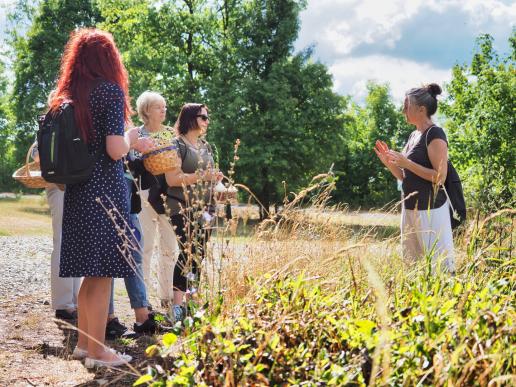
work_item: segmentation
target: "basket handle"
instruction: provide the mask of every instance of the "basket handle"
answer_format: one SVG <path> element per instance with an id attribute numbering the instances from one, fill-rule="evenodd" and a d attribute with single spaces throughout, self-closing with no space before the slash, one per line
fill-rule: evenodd
<path id="1" fill-rule="evenodd" d="M 29 149 L 26 156 L 26 168 L 28 168 L 29 160 L 33 150 L 37 145 L 37 142 L 34 142 Z"/>

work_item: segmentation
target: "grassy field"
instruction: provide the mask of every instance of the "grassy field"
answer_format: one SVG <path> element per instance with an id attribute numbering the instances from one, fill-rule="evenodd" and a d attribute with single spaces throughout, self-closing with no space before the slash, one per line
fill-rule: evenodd
<path id="1" fill-rule="evenodd" d="M 439 262 L 433 267 L 429 254 L 418 262 L 403 262 L 399 248 L 398 215 L 390 213 L 358 214 L 327 206 L 324 190 L 310 200 L 296 199 L 286 206 L 279 217 L 265 221 L 244 241 L 232 238 L 231 225 L 221 228 L 214 239 L 204 269 L 205 276 L 198 299 L 190 304 L 191 314 L 181 329 L 163 336 L 158 344 L 149 346 L 146 351 L 152 366 L 140 375 L 139 382 L 155 386 L 176 385 L 235 386 L 240 385 L 451 386 L 510 386 L 516 384 L 516 263 L 513 253 L 515 210 L 506 210 L 477 221 L 473 219 L 455 238 L 457 269 L 455 275 L 439 271 Z"/>
<path id="2" fill-rule="evenodd" d="M 6 236 L 21 235 L 52 235 L 51 219 L 49 210 L 46 199 L 44 195 L 29 195 L 13 198 L 0 198 L 0 235 Z"/>
<path id="3" fill-rule="evenodd" d="M 146 359 L 130 369 L 135 381 L 156 386 L 176 385 L 195 386 L 277 385 L 424 386 L 516 386 L 516 262 L 513 251 L 515 210 L 509 209 L 471 221 L 455 236 L 456 274 L 450 275 L 431 265 L 430 254 L 417 262 L 405 262 L 401 257 L 399 243 L 399 215 L 394 212 L 353 212 L 327 205 L 327 199 L 332 187 L 323 184 L 318 194 L 308 198 L 296 198 L 284 207 L 280 215 L 260 223 L 255 220 L 255 207 L 234 210 L 237 222 L 221 222 L 211 240 L 198 293 L 189 305 L 189 318 L 172 333 L 157 336 L 150 346 L 138 349 Z M 17 200 L 0 200 L 0 223 L 3 234 L 48 234 L 51 229 L 48 211 L 44 200 L 38 197 L 24 197 Z"/>

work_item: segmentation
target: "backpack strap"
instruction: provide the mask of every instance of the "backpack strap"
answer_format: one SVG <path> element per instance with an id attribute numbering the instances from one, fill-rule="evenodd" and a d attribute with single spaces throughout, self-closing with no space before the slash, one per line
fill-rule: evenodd
<path id="1" fill-rule="evenodd" d="M 214 161 L 215 165 L 218 165 L 219 160 L 218 159 L 218 150 L 216 146 L 214 144 L 213 146 L 208 142 L 204 139 L 201 139 L 201 141 L 206 147 L 206 148 L 211 155 Z"/>
<path id="2" fill-rule="evenodd" d="M 445 193 L 448 202 L 454 218 L 460 221 L 460 217 L 458 213 L 453 206 L 452 202 L 450 198 L 444 183 L 439 185 L 441 186 L 441 187 Z M 425 143 L 427 151 L 427 155 L 428 153 L 428 134 L 430 131 L 435 125 L 432 125 L 431 127 L 427 129 L 425 139 Z M 448 159 L 447 168 L 448 166 L 449 161 Z M 447 176 L 448 178 L 448 174 L 447 172 Z"/>
<path id="3" fill-rule="evenodd" d="M 176 139 L 182 163 L 183 163 L 186 158 L 187 150 L 187 146 L 183 139 L 179 136 Z"/>

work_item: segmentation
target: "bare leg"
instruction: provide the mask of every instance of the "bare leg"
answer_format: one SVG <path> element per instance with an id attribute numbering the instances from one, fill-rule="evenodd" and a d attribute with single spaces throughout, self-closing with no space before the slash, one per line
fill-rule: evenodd
<path id="1" fill-rule="evenodd" d="M 108 277 L 90 277 L 83 279 L 87 284 L 85 300 L 81 310 L 86 314 L 87 322 L 88 344 L 88 353 L 89 357 L 106 361 L 112 361 L 118 359 L 117 355 L 106 350 L 104 345 L 106 324 L 108 312 L 109 296 L 112 278 Z"/>
<path id="2" fill-rule="evenodd" d="M 176 305 L 180 305 L 184 302 L 183 301 L 185 295 L 185 292 L 178 290 L 174 290 L 173 295 L 173 304 Z"/>
<path id="3" fill-rule="evenodd" d="M 90 282 L 87 277 L 83 279 L 78 295 L 78 328 L 79 330 L 77 346 L 78 348 L 86 350 L 88 347 L 88 340 L 87 336 L 88 330 L 88 326 L 87 301 L 87 297 L 88 289 Z"/>

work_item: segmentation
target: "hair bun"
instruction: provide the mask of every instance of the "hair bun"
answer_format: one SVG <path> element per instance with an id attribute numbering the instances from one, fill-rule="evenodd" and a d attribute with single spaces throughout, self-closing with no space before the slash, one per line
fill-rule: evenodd
<path id="1" fill-rule="evenodd" d="M 442 89 L 441 88 L 438 84 L 434 83 L 431 83 L 426 86 L 426 87 L 429 93 L 434 97 L 441 94 L 442 93 Z"/>

